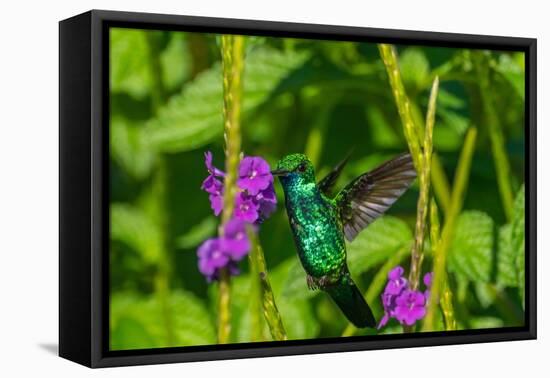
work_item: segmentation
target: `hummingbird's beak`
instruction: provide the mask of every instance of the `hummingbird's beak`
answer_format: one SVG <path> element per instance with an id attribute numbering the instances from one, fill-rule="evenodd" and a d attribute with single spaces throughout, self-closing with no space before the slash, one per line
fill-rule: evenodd
<path id="1" fill-rule="evenodd" d="M 277 170 L 272 170 L 271 173 L 274 176 L 284 176 L 288 174 L 289 172 L 289 171 L 282 169 L 275 169 Z"/>

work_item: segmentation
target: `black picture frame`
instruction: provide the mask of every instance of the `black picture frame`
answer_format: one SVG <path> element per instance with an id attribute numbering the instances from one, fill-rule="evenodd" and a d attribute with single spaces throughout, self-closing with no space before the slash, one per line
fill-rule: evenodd
<path id="1" fill-rule="evenodd" d="M 138 13 L 93 10 L 59 22 L 59 127 L 60 211 L 59 239 L 59 356 L 90 367 L 100 367 L 287 355 L 471 343 L 532 339 L 536 338 L 536 52 L 536 39 L 351 27 Z M 109 236 L 109 83 L 108 79 L 109 55 L 108 28 L 113 26 L 146 29 L 158 29 L 335 40 L 376 42 L 523 51 L 526 57 L 525 127 L 526 139 L 525 179 L 526 185 L 526 270 L 525 323 L 523 327 L 407 334 L 308 340 L 167 348 L 126 351 L 108 351 L 109 313 L 108 286 Z"/>

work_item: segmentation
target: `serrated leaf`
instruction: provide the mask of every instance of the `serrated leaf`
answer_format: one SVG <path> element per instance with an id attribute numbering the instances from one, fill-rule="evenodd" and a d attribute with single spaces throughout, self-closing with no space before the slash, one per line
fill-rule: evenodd
<path id="1" fill-rule="evenodd" d="M 347 256 L 348 266 L 352 275 L 356 276 L 385 261 L 413 239 L 413 233 L 409 226 L 401 219 L 387 215 L 378 219 L 361 232 L 352 243 L 347 243 Z"/>
<path id="2" fill-rule="evenodd" d="M 518 287 L 518 274 L 516 264 L 517 253 L 512 244 L 512 224 L 503 225 L 499 230 L 498 238 L 497 261 L 497 283 L 503 286 L 514 287 Z"/>
<path id="3" fill-rule="evenodd" d="M 158 261 L 160 254 L 160 247 L 162 243 L 161 234 L 159 228 L 145 212 L 135 206 L 127 204 L 115 203 L 111 205 L 111 239 L 123 242 L 132 248 L 142 256 L 148 263 L 154 263 Z"/>
<path id="4" fill-rule="evenodd" d="M 453 239 L 449 253 L 449 270 L 472 281 L 489 282 L 491 272 L 493 257 L 493 252 L 494 234 L 493 230 L 494 224 L 489 215 L 480 211 L 465 211 L 458 217 Z"/>
<path id="5" fill-rule="evenodd" d="M 210 314 L 207 310 L 204 303 L 189 292 L 181 291 L 174 291 L 167 300 L 171 327 L 167 324 L 166 313 L 158 297 L 154 295 L 150 296 L 140 296 L 127 292 L 118 293 L 112 296 L 110 320 L 111 336 L 110 344 L 112 349 L 117 350 L 167 347 L 171 346 L 204 345 L 212 344 L 216 342 L 215 328 Z M 169 342 L 169 334 L 172 334 L 172 343 Z"/>
<path id="6" fill-rule="evenodd" d="M 173 315 L 174 331 L 176 344 L 181 346 L 192 345 L 207 345 L 216 343 L 216 333 L 212 317 L 205 306 L 204 302 L 188 292 L 182 291 L 177 291 L 172 294 L 170 304 L 171 311 Z"/>
<path id="7" fill-rule="evenodd" d="M 143 133 L 143 126 L 138 124 L 134 124 L 122 117 L 112 117 L 110 123 L 111 153 L 114 160 L 128 173 L 133 177 L 137 179 L 143 179 L 147 177 L 155 163 L 156 157 L 154 152 L 147 143 Z"/>
<path id="8" fill-rule="evenodd" d="M 222 121 L 222 98 L 223 94 L 221 66 L 217 64 L 196 77 L 194 81 L 188 84 L 181 93 L 172 97 L 166 106 L 160 109 L 158 116 L 149 123 L 148 132 L 151 143 L 159 150 L 163 152 L 180 152 L 195 149 L 211 142 L 222 135 L 223 128 Z M 281 80 L 305 61 L 306 55 L 293 52 L 282 52 L 272 49 L 263 48 L 251 51 L 245 60 L 243 99 L 243 112 L 245 116 L 267 99 L 270 94 Z"/>
<path id="9" fill-rule="evenodd" d="M 521 300 L 524 306 L 525 286 L 525 192 L 524 185 L 522 185 L 515 198 L 512 223 L 511 236 L 511 244 L 516 254 L 515 265 L 517 273 L 517 281 Z"/>

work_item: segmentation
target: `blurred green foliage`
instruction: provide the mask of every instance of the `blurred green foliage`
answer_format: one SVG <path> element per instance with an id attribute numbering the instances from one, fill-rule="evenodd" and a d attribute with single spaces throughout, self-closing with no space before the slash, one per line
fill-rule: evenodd
<path id="1" fill-rule="evenodd" d="M 204 239 L 214 235 L 218 224 L 200 187 L 205 175 L 203 151 L 213 150 L 216 165 L 223 167 L 222 84 L 218 34 L 134 30 L 114 28 L 110 30 L 110 189 L 111 193 L 110 306 L 110 346 L 112 350 L 210 344 L 216 343 L 216 285 L 208 285 L 197 269 L 196 248 Z M 523 324 L 524 256 L 524 54 L 435 47 L 397 46 L 400 68 L 416 122 L 422 125 L 432 80 L 438 74 L 440 82 L 433 146 L 448 182 L 453 176 L 466 130 L 473 125 L 479 130 L 463 211 L 458 218 L 448 261 L 449 281 L 455 295 L 453 300 L 459 329 L 511 326 Z M 261 37 L 248 37 L 245 61 L 243 108 L 243 151 L 249 155 L 260 155 L 273 164 L 287 153 L 304 152 L 313 160 L 319 178 L 352 149 L 353 154 L 339 185 L 408 149 L 385 70 L 375 44 Z M 260 237 L 276 299 L 289 339 L 340 336 L 347 322 L 326 296 L 307 289 L 304 273 L 298 261 L 283 205 L 282 192 L 276 183 L 280 209 L 261 228 Z M 389 213 L 366 229 L 348 248 L 349 267 L 361 289 L 369 294 L 376 316 L 381 317 L 380 295 L 387 262 L 406 264 L 413 236 L 418 190 L 414 186 L 390 209 Z M 242 274 L 232 281 L 232 342 L 251 341 L 253 304 L 249 297 L 252 284 L 247 262 L 241 264 Z M 509 184 L 515 198 L 511 218 L 500 196 L 493 146 L 494 121 L 503 135 L 505 158 L 510 166 Z M 431 269 L 430 247 L 422 270 Z M 477 73 L 484 71 L 486 86 L 480 85 Z M 382 333 L 400 332 L 392 323 Z M 269 330 L 264 328 L 260 339 L 270 340 Z M 376 334 L 374 330 L 362 330 L 359 334 Z M 495 112 L 487 112 L 487 98 Z"/>

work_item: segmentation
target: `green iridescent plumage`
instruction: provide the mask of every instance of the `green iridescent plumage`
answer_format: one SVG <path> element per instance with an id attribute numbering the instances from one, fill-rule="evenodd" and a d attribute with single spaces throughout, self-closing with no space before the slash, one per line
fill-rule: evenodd
<path id="1" fill-rule="evenodd" d="M 287 213 L 300 260 L 307 274 L 307 284 L 312 289 L 321 289 L 327 292 L 351 322 L 358 327 L 375 326 L 375 320 L 369 307 L 350 276 L 346 261 L 346 250 L 345 239 L 352 240 L 363 229 L 389 208 L 393 203 L 409 186 L 416 176 L 409 154 L 401 155 L 370 172 L 358 177 L 348 185 L 333 199 L 328 196 L 346 162 L 347 158 L 322 180 L 317 184 L 313 167 L 308 158 L 302 154 L 291 154 L 280 160 L 274 174 L 279 176 L 284 190 Z"/>

